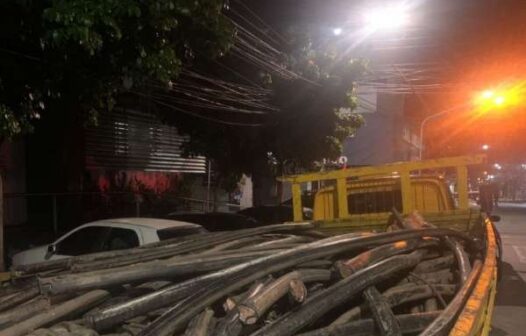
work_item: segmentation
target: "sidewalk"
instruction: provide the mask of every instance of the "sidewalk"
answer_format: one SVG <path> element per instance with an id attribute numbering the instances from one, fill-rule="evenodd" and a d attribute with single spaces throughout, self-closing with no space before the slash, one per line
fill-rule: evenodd
<path id="1" fill-rule="evenodd" d="M 503 245 L 503 251 L 502 276 L 498 285 L 495 310 L 493 314 L 491 336 L 518 336 L 525 335 L 526 325 L 526 278 L 526 227 L 524 224 L 526 221 L 526 203 L 499 202 L 499 207 L 495 209 L 495 214 L 501 215 L 501 221 L 496 223 L 497 228 L 501 234 Z"/>
<path id="2" fill-rule="evenodd" d="M 522 200 L 523 201 L 499 201 L 499 206 L 496 208 L 526 208 L 526 201 Z"/>

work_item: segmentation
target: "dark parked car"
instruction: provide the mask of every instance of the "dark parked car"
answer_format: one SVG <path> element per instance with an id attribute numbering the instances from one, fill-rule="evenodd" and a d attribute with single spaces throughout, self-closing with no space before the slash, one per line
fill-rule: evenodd
<path id="1" fill-rule="evenodd" d="M 262 225 L 256 220 L 250 217 L 245 216 L 241 214 L 221 212 L 211 212 L 207 213 L 203 212 L 173 212 L 164 217 L 168 219 L 181 221 L 198 224 L 200 225 L 209 231 L 225 231 L 257 227 Z"/>
<path id="2" fill-rule="evenodd" d="M 283 204 L 279 205 L 270 205 L 253 207 L 242 210 L 236 213 L 253 218 L 263 225 L 275 224 L 293 221 L 293 210 L 291 205 Z M 303 215 L 306 220 L 312 219 L 312 210 L 308 208 L 303 208 Z"/>

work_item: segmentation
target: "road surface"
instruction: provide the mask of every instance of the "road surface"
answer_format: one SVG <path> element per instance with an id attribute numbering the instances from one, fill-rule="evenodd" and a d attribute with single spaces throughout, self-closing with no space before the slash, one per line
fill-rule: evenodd
<path id="1" fill-rule="evenodd" d="M 501 205 L 495 213 L 501 216 L 501 221 L 496 224 L 498 229 L 501 234 L 503 245 L 503 260 L 502 277 L 498 289 L 495 310 L 493 315 L 491 336 L 519 336 L 526 335 L 526 204 L 515 204 L 507 203 Z"/>

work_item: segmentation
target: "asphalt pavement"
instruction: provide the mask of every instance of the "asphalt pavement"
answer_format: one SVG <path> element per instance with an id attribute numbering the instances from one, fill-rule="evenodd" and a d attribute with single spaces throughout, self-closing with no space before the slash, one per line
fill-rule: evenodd
<path id="1" fill-rule="evenodd" d="M 497 290 L 496 304 L 493 316 L 491 336 L 521 336 L 526 335 L 526 203 L 502 203 L 494 213 L 501 216 L 501 222 L 495 223 L 501 235 L 503 246 L 503 256 L 502 275 Z"/>

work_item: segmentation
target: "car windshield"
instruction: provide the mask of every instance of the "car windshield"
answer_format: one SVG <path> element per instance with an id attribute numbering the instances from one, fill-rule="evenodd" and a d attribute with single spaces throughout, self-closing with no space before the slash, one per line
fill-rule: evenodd
<path id="1" fill-rule="evenodd" d="M 161 241 L 174 238 L 182 237 L 195 234 L 205 233 L 208 231 L 201 227 L 174 227 L 172 228 L 162 229 L 157 231 L 158 236 Z"/>

